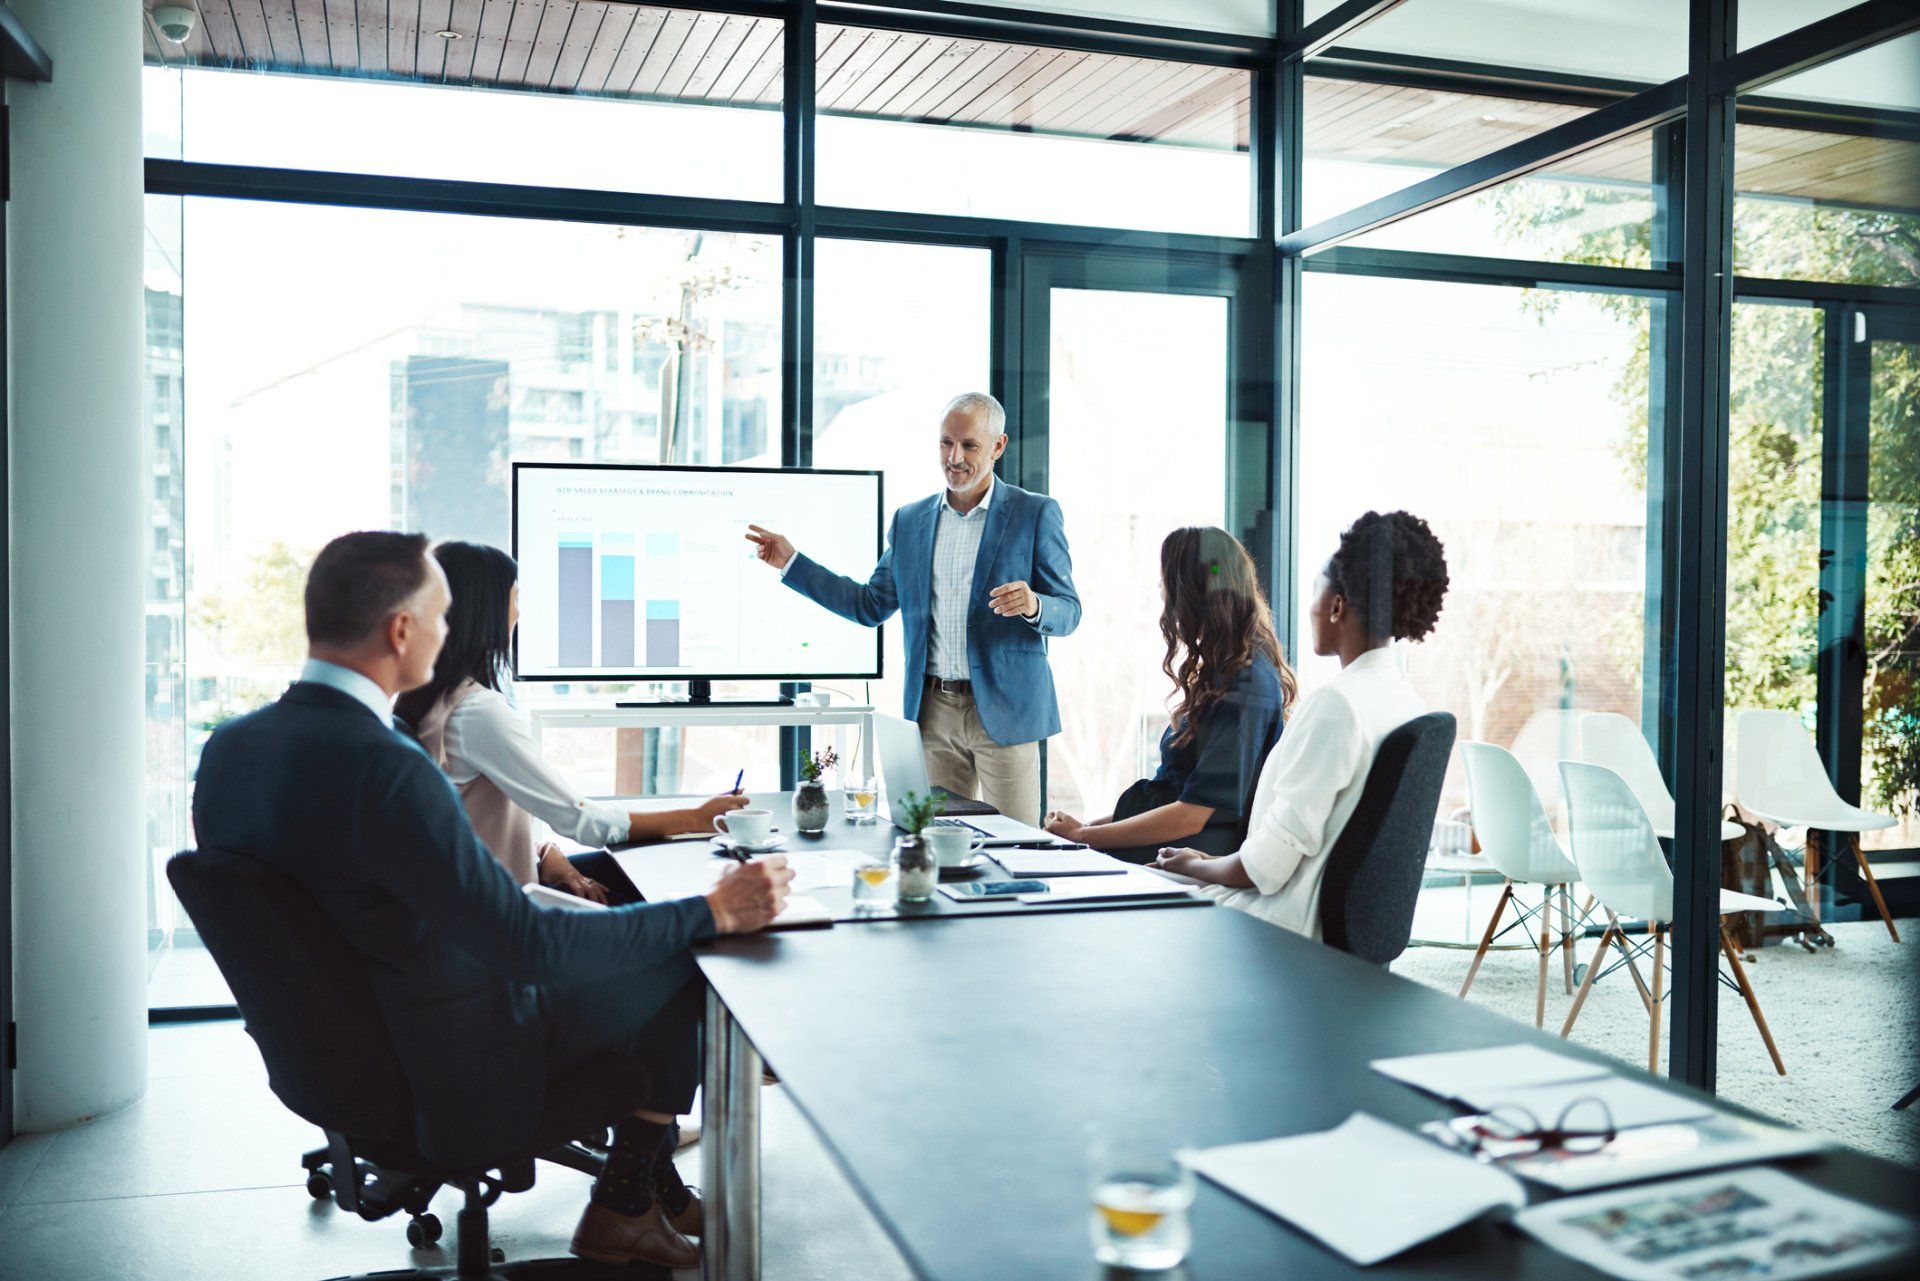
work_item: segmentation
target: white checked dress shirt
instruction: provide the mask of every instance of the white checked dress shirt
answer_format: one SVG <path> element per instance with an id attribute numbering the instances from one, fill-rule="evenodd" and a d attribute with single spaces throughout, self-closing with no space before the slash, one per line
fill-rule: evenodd
<path id="1" fill-rule="evenodd" d="M 927 674 L 945 680 L 970 680 L 970 666 L 967 654 L 967 616 L 979 548 L 998 483 L 992 479 L 982 500 L 966 514 L 956 511 L 946 496 L 939 505 L 933 558 L 932 611 Z"/>

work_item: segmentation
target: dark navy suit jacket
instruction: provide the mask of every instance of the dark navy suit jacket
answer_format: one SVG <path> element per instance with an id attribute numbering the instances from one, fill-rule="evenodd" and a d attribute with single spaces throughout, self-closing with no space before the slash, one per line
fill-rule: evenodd
<path id="1" fill-rule="evenodd" d="M 1012 745 L 1044 739 L 1060 732 L 1060 720 L 1044 637 L 1072 634 L 1081 619 L 1081 604 L 1071 578 L 1071 561 L 1059 502 L 997 479 L 978 552 L 967 614 L 966 648 L 975 702 L 984 730 L 997 744 Z M 893 517 L 884 554 L 864 585 L 834 572 L 797 553 L 784 576 L 786 585 L 840 615 L 865 626 L 877 626 L 899 610 L 905 629 L 905 719 L 917 721 L 925 680 L 932 620 L 933 555 L 940 506 L 947 500 L 942 492 L 899 508 Z M 1024 580 L 1042 600 L 1039 624 L 993 614 L 986 598 L 993 587 Z"/>
<path id="2" fill-rule="evenodd" d="M 258 860 L 293 878 L 313 896 L 363 962 L 415 1098 L 423 1153 L 452 1165 L 530 1144 L 543 1107 L 548 1077 L 539 987 L 601 978 L 668 960 L 715 931 L 704 898 L 594 912 L 541 909 L 473 834 L 457 794 L 443 773 L 411 737 L 387 727 L 354 697 L 304 681 L 291 686 L 278 702 L 221 726 L 203 750 L 192 808 L 198 842 Z"/>

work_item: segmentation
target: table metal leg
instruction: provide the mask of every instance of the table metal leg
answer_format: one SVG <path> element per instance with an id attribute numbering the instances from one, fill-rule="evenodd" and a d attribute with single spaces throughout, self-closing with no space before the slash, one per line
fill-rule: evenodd
<path id="1" fill-rule="evenodd" d="M 707 999 L 705 1079 L 703 1089 L 703 1161 L 706 1208 L 702 1253 L 704 1281 L 757 1281 L 760 1276 L 760 1166 L 759 1113 L 762 1067 L 760 1057 L 720 999 L 710 988 Z"/>

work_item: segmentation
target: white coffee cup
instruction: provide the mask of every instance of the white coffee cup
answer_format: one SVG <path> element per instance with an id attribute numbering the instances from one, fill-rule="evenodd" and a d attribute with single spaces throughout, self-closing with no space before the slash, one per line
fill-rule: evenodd
<path id="1" fill-rule="evenodd" d="M 963 864 L 971 855 L 984 847 L 985 839 L 968 828 L 953 826 L 931 826 L 922 831 L 921 836 L 931 848 L 940 867 L 954 867 Z"/>
<path id="2" fill-rule="evenodd" d="M 715 830 L 728 837 L 730 843 L 738 845 L 760 845 L 770 837 L 773 817 L 771 810 L 747 808 L 715 816 L 713 823 Z"/>

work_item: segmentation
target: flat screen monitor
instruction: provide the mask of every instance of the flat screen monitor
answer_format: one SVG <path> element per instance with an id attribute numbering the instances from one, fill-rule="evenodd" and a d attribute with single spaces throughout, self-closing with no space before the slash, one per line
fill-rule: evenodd
<path id="1" fill-rule="evenodd" d="M 749 523 L 779 531 L 822 565 L 863 579 L 880 557 L 883 480 L 871 471 L 585 464 L 514 463 L 513 470 L 513 549 L 519 565 L 520 617 L 514 656 L 515 676 L 523 680 L 673 680 L 874 678 L 882 671 L 880 630 L 850 623 L 785 587 L 772 567 L 759 563 L 745 536 Z"/>

